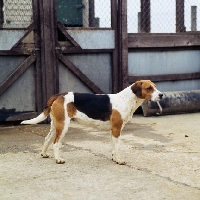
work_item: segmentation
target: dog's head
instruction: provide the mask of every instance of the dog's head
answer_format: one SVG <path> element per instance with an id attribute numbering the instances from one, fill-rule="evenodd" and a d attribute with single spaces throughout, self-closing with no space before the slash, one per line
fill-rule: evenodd
<path id="1" fill-rule="evenodd" d="M 136 81 L 131 87 L 132 92 L 139 98 L 147 100 L 156 101 L 158 101 L 162 99 L 163 95 L 160 91 L 156 89 L 156 85 L 152 82 L 149 80 L 139 80 L 141 81 Z"/>

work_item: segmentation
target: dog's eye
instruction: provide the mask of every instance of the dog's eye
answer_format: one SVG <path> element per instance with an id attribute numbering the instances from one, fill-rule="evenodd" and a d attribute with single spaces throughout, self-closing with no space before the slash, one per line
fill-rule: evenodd
<path id="1" fill-rule="evenodd" d="M 149 91 L 151 91 L 153 89 L 150 85 L 147 89 Z"/>

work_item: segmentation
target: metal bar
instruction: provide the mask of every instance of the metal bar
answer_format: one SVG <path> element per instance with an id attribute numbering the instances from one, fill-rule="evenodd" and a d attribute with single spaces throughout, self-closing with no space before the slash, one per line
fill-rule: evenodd
<path id="1" fill-rule="evenodd" d="M 95 27 L 95 7 L 94 0 L 89 0 L 89 26 L 91 27 Z"/>
<path id="2" fill-rule="evenodd" d="M 191 31 L 197 31 L 197 6 L 191 6 Z"/>
<path id="3" fill-rule="evenodd" d="M 150 0 L 141 0 L 141 32 L 146 33 L 150 33 L 151 29 L 150 14 Z"/>
<path id="4" fill-rule="evenodd" d="M 5 81 L 3 81 L 0 85 L 0 95 L 1 95 L 16 81 L 24 72 L 27 68 L 29 68 L 32 63 L 36 60 L 36 56 L 30 55 L 32 56 L 30 56 L 21 64 L 17 67 L 11 75 L 7 77 Z"/>
<path id="5" fill-rule="evenodd" d="M 138 33 L 141 33 L 141 12 L 138 12 Z"/>
<path id="6" fill-rule="evenodd" d="M 99 94 L 103 94 L 104 92 L 98 87 L 84 74 L 71 62 L 63 55 L 62 54 L 58 54 L 59 59 L 64 63 L 67 68 L 71 70 L 71 72 L 73 72 L 81 81 L 95 93 Z"/>
<path id="7" fill-rule="evenodd" d="M 186 30 L 186 28 L 184 24 L 184 6 L 185 0 L 176 0 L 176 31 L 177 33 L 181 32 L 185 32 Z"/>

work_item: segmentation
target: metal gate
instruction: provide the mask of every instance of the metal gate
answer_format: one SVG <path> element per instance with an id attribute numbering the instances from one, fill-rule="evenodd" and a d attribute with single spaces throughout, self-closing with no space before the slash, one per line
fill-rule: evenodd
<path id="1" fill-rule="evenodd" d="M 166 14 L 158 13 L 163 10 L 165 1 L 135 0 L 53 0 L 0 0 L 0 117 L 0 121 L 14 121 L 34 117 L 43 110 L 49 97 L 54 94 L 66 91 L 101 93 L 116 93 L 138 79 L 150 79 L 155 82 L 161 91 L 171 91 L 199 89 L 200 76 L 199 63 L 199 49 L 200 43 L 198 17 L 199 5 L 193 5 L 187 0 L 170 0 L 171 5 L 167 4 Z M 155 29 L 155 13 L 157 13 L 159 25 L 167 25 L 169 21 L 159 21 L 163 17 L 174 16 L 168 20 L 174 23 L 168 26 L 174 30 L 169 32 L 161 28 Z M 187 21 L 188 10 L 191 6 L 191 18 Z M 170 10 L 176 10 L 175 15 L 170 15 Z M 192 23 L 188 30 L 188 21 Z"/>
<path id="2" fill-rule="evenodd" d="M 4 1 L 0 0 L 0 19 L 1 25 L 0 36 L 0 68 L 1 72 L 0 79 L 0 121 L 10 121 L 21 120 L 36 116 L 44 108 L 49 97 L 57 93 L 65 91 L 87 92 L 98 93 L 109 93 L 118 91 L 118 51 L 116 43 L 117 41 L 117 2 L 113 0 L 107 0 L 110 10 L 109 27 L 98 27 L 98 18 L 95 18 L 95 4 L 94 0 L 51 0 L 20 0 L 16 2 L 9 0 Z"/>

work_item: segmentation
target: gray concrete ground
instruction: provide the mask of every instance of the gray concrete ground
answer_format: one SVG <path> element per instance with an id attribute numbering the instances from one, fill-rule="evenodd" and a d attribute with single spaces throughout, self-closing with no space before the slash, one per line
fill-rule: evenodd
<path id="1" fill-rule="evenodd" d="M 90 200 L 121 200 L 125 199 L 155 200 L 167 199 L 174 200 L 200 200 L 200 132 L 199 128 L 200 124 L 200 113 L 193 114 L 173 115 L 154 117 L 145 117 L 138 115 L 134 116 L 130 123 L 126 125 L 122 135 L 121 151 L 121 157 L 127 161 L 127 165 L 117 165 L 111 161 L 111 149 L 109 132 L 101 131 L 87 127 L 83 128 L 82 126 L 72 123 L 68 133 L 64 138 L 61 150 L 62 156 L 67 162 L 62 165 L 56 164 L 53 158 L 52 146 L 49 151 L 51 158 L 45 159 L 40 157 L 40 152 L 45 136 L 48 132 L 50 126 L 45 124 L 37 125 L 0 126 L 0 199 L 17 200 L 28 199 L 42 199 L 46 200 L 51 199 Z"/>

